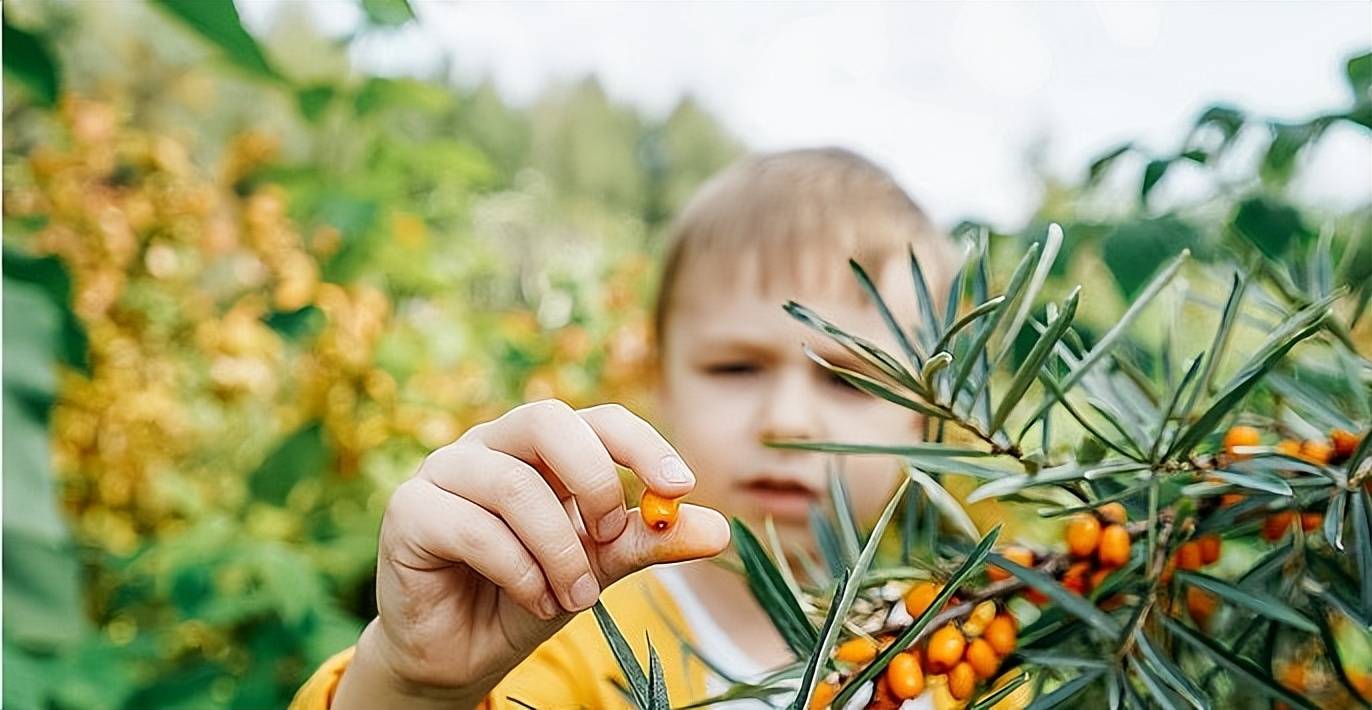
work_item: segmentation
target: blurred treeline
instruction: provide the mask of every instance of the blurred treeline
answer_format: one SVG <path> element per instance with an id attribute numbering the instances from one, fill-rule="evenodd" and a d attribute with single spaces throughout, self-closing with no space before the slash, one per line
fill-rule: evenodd
<path id="1" fill-rule="evenodd" d="M 315 665 L 350 644 L 370 614 L 376 528 L 390 490 L 432 449 L 525 398 L 559 397 L 582 405 L 612 399 L 643 405 L 654 248 L 664 222 L 698 182 L 738 155 L 740 147 L 689 99 L 658 120 L 611 101 L 593 79 L 553 89 L 526 109 L 509 105 L 490 87 L 368 76 L 348 66 L 349 41 L 411 21 L 406 3 L 366 0 L 367 25 L 340 41 L 317 35 L 301 5 L 286 4 L 274 31 L 256 41 L 243 30 L 230 2 L 9 2 L 5 3 L 4 198 L 4 705 L 8 708 L 282 707 Z"/>
<path id="2" fill-rule="evenodd" d="M 324 38 L 291 3 L 267 37 L 245 33 L 229 0 L 119 2 L 10 1 L 4 6 L 4 703 L 7 708 L 281 707 L 318 662 L 349 644 L 370 614 L 376 527 L 389 492 L 428 451 L 523 399 L 555 396 L 580 404 L 613 399 L 647 407 L 649 300 L 663 224 L 698 183 L 740 153 L 741 147 L 689 99 L 661 120 L 612 102 L 593 80 L 557 87 L 526 108 L 508 105 L 490 86 L 368 76 L 349 65 L 349 44 L 413 21 L 405 0 L 358 0 L 367 21 L 352 38 Z M 1217 105 L 1169 152 L 1125 146 L 1068 181 L 1052 179 L 1031 225 L 992 232 L 992 242 L 1008 256 L 1056 220 L 1066 227 L 1065 256 L 1047 291 L 1086 282 L 1085 324 L 1107 325 L 1159 263 L 1186 247 L 1201 257 L 1190 285 L 1214 278 L 1219 301 L 1228 285 L 1225 263 L 1258 248 L 1279 258 L 1328 243 L 1340 266 L 1326 278 L 1289 257 L 1293 300 L 1338 283 L 1357 290 L 1364 309 L 1372 282 L 1370 206 L 1332 212 L 1304 207 L 1290 189 L 1305 156 L 1330 130 L 1366 133 L 1372 122 L 1372 61 L 1365 55 L 1349 62 L 1350 101 L 1293 123 Z M 1217 317 L 1213 303 L 1176 299 L 1198 322 Z M 1364 318 L 1353 337 L 1368 345 Z"/>

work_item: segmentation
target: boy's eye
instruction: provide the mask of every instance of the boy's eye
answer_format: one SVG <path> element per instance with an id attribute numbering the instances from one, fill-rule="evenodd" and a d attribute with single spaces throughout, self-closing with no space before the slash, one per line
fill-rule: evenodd
<path id="1" fill-rule="evenodd" d="M 825 381 L 832 386 L 854 393 L 863 393 L 863 391 L 848 381 L 836 374 L 826 370 L 824 371 Z"/>
<path id="2" fill-rule="evenodd" d="M 739 361 L 737 362 L 726 362 L 707 365 L 705 368 L 706 373 L 712 375 L 730 376 L 747 375 L 755 373 L 761 368 L 754 363 Z"/>

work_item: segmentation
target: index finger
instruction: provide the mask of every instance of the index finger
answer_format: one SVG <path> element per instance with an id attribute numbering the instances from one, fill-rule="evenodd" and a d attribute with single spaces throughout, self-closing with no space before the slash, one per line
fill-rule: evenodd
<path id="1" fill-rule="evenodd" d="M 615 462 L 632 470 L 650 490 L 665 497 L 675 498 L 687 495 L 695 486 L 695 476 L 681 456 L 655 428 L 620 404 L 605 404 L 583 409 L 577 412 L 590 426 Z"/>

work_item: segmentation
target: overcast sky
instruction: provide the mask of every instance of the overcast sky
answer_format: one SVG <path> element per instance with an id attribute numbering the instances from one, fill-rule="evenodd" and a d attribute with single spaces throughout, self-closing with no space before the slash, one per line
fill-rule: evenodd
<path id="1" fill-rule="evenodd" d="M 527 103 L 550 83 L 595 73 L 612 96 L 660 116 L 689 91 L 749 146 L 762 149 L 837 143 L 863 151 L 887 166 L 942 224 L 973 215 L 1016 227 L 1035 204 L 1036 186 L 1027 158 L 1031 147 L 1048 141 L 1051 170 L 1077 174 L 1093 156 L 1126 139 L 1142 138 L 1159 150 L 1171 150 L 1203 106 L 1225 100 L 1268 116 L 1294 120 L 1350 101 L 1342 64 L 1349 55 L 1372 46 L 1372 2 L 1146 3 L 905 3 L 875 4 L 755 3 L 470 3 L 412 0 L 421 22 L 394 32 L 369 34 L 352 49 L 359 67 L 379 73 L 431 76 L 446 58 L 464 83 L 489 76 L 512 102 Z M 1347 128 L 1330 136 L 1306 168 L 1301 190 L 1315 202 L 1340 206 L 1372 200 L 1372 137 Z M 353 1 L 309 5 L 325 32 L 347 33 L 362 19 Z M 253 29 L 266 30 L 284 1 L 239 0 L 242 13 Z"/>

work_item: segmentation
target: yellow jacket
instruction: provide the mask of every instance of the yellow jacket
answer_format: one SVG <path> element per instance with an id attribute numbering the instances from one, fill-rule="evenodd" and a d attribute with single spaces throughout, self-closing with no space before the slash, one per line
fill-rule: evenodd
<path id="1" fill-rule="evenodd" d="M 504 678 L 487 699 L 484 707 L 494 709 L 519 708 L 509 697 L 539 708 L 609 708 L 630 706 L 610 680 L 623 678 L 592 613 L 580 613 Z M 688 628 L 673 598 L 651 572 L 640 572 L 614 584 L 601 597 L 643 666 L 647 667 L 646 631 L 661 659 L 668 693 L 674 704 L 684 704 L 705 697 L 705 666 L 683 649 L 671 629 L 675 628 L 690 639 Z M 327 660 L 297 693 L 288 710 L 327 710 L 341 676 L 352 658 L 352 647 Z"/>

